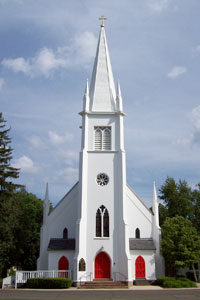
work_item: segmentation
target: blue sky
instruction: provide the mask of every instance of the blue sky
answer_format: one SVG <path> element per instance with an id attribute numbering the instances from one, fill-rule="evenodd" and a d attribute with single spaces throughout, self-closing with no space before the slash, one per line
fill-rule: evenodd
<path id="1" fill-rule="evenodd" d="M 199 16 L 200 0 L 104 0 L 100 1 L 94 0 L 0 0 L 0 108 L 11 130 L 13 153 L 13 165 L 21 168 L 19 182 L 26 185 L 27 190 L 43 198 L 45 191 L 45 183 L 49 182 L 50 199 L 55 205 L 78 179 L 78 158 L 80 147 L 80 133 L 81 117 L 77 114 L 81 110 L 86 78 L 90 80 L 100 27 L 99 17 L 103 14 L 108 18 L 105 27 L 115 81 L 120 80 L 125 112 L 125 144 L 127 156 L 127 181 L 147 204 L 151 205 L 153 187 L 152 182 L 156 180 L 157 190 L 169 175 L 177 179 L 185 179 L 193 188 L 200 180 L 200 85 L 199 81 L 200 49 L 200 21 Z"/>

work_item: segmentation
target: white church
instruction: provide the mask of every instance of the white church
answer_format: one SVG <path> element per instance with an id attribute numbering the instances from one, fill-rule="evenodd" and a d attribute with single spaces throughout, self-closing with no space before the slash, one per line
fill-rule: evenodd
<path id="1" fill-rule="evenodd" d="M 80 113 L 82 120 L 82 136 L 79 163 L 79 181 L 72 187 L 51 212 L 49 212 L 49 199 L 47 187 L 44 205 L 43 220 L 40 239 L 40 254 L 37 264 L 37 270 L 70 270 L 73 281 L 78 285 L 83 281 L 91 281 L 101 279 L 109 279 L 115 281 L 124 281 L 128 285 L 132 285 L 135 280 L 146 280 L 151 281 L 164 274 L 164 268 L 163 259 L 160 253 L 160 234 L 158 206 L 155 183 L 153 187 L 153 197 L 152 210 L 150 210 L 130 186 L 126 183 L 126 155 L 124 145 L 124 117 L 122 97 L 119 82 L 116 91 L 103 21 L 103 16 L 90 85 L 86 84 L 85 93 L 83 99 L 83 109 Z"/>

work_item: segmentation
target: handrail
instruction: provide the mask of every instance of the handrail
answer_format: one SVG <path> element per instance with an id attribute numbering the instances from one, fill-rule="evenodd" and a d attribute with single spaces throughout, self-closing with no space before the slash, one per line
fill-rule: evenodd
<path id="1" fill-rule="evenodd" d="M 80 281 L 80 285 L 81 285 L 82 279 L 83 277 L 88 278 L 86 277 L 90 276 L 90 281 L 92 281 L 91 277 L 92 279 L 92 272 L 86 272 L 81 276 L 79 277 Z"/>
<path id="2" fill-rule="evenodd" d="M 117 281 L 117 274 L 118 274 L 124 278 L 126 282 L 127 281 L 128 277 L 120 272 L 113 272 L 114 277 L 113 275 L 114 279 L 114 281 Z"/>

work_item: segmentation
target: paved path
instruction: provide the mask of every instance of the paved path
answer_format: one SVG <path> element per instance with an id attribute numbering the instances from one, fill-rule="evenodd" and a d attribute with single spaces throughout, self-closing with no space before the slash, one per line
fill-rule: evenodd
<path id="1" fill-rule="evenodd" d="M 75 289 L 63 290 L 19 290 L 4 290 L 0 291 L 0 299 L 5 299 L 36 300 L 42 299 L 45 300 L 92 300 L 114 300 L 119 299 L 128 300 L 132 299 L 155 300 L 159 299 L 160 300 L 200 300 L 200 289 L 185 289 L 151 290 L 79 290 Z"/>

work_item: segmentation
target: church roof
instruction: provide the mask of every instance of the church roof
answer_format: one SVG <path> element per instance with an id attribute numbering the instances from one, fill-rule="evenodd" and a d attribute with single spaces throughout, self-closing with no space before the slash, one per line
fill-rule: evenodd
<path id="1" fill-rule="evenodd" d="M 93 70 L 91 81 L 89 95 L 90 93 L 90 111 L 98 111 L 102 112 L 103 111 L 107 111 L 111 112 L 116 110 L 116 106 L 115 102 L 116 98 L 116 93 L 113 75 L 108 48 L 104 27 L 101 27 L 101 29 L 97 48 L 95 60 Z"/>
<path id="2" fill-rule="evenodd" d="M 51 238 L 48 246 L 48 250 L 75 250 L 75 239 L 71 239 L 55 238 Z"/>
<path id="3" fill-rule="evenodd" d="M 129 242 L 130 250 L 156 250 L 156 249 L 153 239 L 140 239 L 132 238 L 134 239 L 129 239 Z"/>

